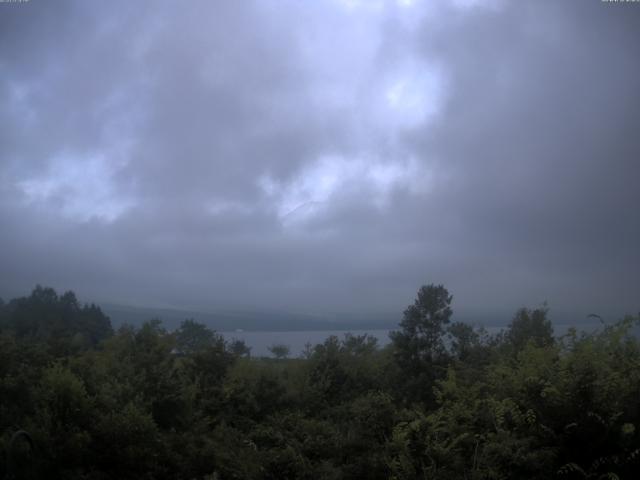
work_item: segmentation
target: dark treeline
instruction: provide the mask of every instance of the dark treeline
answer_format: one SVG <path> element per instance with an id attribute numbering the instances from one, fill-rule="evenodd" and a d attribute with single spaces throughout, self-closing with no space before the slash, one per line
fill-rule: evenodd
<path id="1" fill-rule="evenodd" d="M 331 337 L 295 359 L 250 358 L 248 347 L 240 342 L 229 342 L 202 324 L 188 320 L 171 333 L 154 319 L 137 328 L 124 326 L 114 332 L 100 307 L 81 305 L 71 291 L 60 296 L 53 289 L 37 287 L 30 296 L 0 303 L 0 432 L 1 478 L 91 479 L 459 479 L 636 478 L 640 468 L 640 345 L 633 333 L 640 319 L 632 316 L 588 334 L 574 331 L 556 339 L 546 308 L 519 310 L 506 330 L 495 336 L 463 323 L 451 323 L 451 297 L 443 286 L 422 286 L 413 305 L 407 308 L 390 345 L 381 349 L 370 336 Z M 30 448 L 26 435 L 11 438 L 22 429 L 34 440 Z"/>

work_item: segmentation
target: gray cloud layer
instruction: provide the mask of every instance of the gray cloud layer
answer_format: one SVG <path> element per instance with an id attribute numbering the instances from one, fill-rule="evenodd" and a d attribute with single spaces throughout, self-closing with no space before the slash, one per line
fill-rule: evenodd
<path id="1" fill-rule="evenodd" d="M 76 291 L 83 298 L 144 304 L 212 308 L 279 309 L 327 314 L 398 315 L 422 283 L 444 282 L 455 295 L 458 309 L 505 310 L 546 300 L 560 310 L 636 312 L 640 307 L 639 286 L 640 72 L 640 6 L 597 1 L 465 2 L 248 1 L 244 2 L 31 2 L 0 5 L 0 294 L 5 297 L 22 293 L 38 282 Z"/>

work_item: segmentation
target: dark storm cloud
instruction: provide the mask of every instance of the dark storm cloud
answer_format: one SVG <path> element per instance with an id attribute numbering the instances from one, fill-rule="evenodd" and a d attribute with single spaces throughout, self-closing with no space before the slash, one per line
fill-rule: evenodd
<path id="1" fill-rule="evenodd" d="M 593 306 L 621 302 L 628 308 L 637 308 L 637 268 L 639 257 L 633 238 L 637 237 L 640 224 L 632 206 L 639 202 L 636 180 L 640 172 L 640 144 L 637 137 L 639 68 L 633 46 L 638 39 L 635 23 L 640 12 L 607 8 L 606 4 L 591 2 L 575 4 L 553 2 L 515 6 L 497 16 L 487 12 L 482 18 L 466 17 L 456 19 L 447 29 L 448 41 L 428 33 L 421 38 L 420 48 L 428 55 L 437 55 L 447 59 L 451 74 L 453 95 L 439 124 L 425 136 L 415 136 L 422 149 L 446 158 L 460 189 L 450 200 L 453 215 L 457 213 L 474 238 L 466 247 L 477 250 L 476 257 L 497 265 L 497 272 L 488 276 L 503 279 L 506 286 L 513 275 L 511 288 L 550 299 L 552 303 L 573 302 Z"/>
<path id="2" fill-rule="evenodd" d="M 0 5 L 0 193 L 2 296 L 20 294 L 38 282 L 76 290 L 81 297 L 141 304 L 367 314 L 399 314 L 421 283 L 443 282 L 454 292 L 459 309 L 505 310 L 547 299 L 556 309 L 637 311 L 640 218 L 637 214 L 640 141 L 638 134 L 640 67 L 636 53 L 640 7 L 595 2 L 413 2 L 273 2 L 119 2 L 96 5 L 79 2 L 32 2 Z"/>

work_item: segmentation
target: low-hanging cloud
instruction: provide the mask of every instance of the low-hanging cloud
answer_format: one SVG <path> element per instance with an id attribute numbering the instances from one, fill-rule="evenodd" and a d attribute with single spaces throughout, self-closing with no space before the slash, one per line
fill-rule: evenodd
<path id="1" fill-rule="evenodd" d="M 0 296 L 22 294 L 37 282 L 77 291 L 81 298 L 161 306 L 279 310 L 397 317 L 422 283 L 445 283 L 454 294 L 457 307 L 471 311 L 506 310 L 547 300 L 559 310 L 634 312 L 640 309 L 638 293 L 640 175 L 638 23 L 640 7 L 603 2 L 399 1 L 364 2 L 335 0 L 307 3 L 266 0 L 242 2 L 111 2 L 98 5 L 76 2 L 0 3 L 0 222 Z"/>

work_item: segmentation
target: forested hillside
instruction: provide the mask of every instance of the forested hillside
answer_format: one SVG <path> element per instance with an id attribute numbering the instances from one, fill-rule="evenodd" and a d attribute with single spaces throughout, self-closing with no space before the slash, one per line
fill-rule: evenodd
<path id="1" fill-rule="evenodd" d="M 380 348 L 370 336 L 332 337 L 295 359 L 252 358 L 245 345 L 229 342 L 202 324 L 187 320 L 175 331 L 166 331 L 160 322 L 151 320 L 138 328 L 124 326 L 115 331 L 99 307 L 81 305 L 71 291 L 59 296 L 53 289 L 38 287 L 27 297 L 0 303 L 0 477 L 66 479 L 457 479 L 638 478 L 640 459 L 640 343 L 635 334 L 640 318 L 628 317 L 587 334 L 575 331 L 556 339 L 547 308 L 521 309 L 506 330 L 495 336 L 463 323 L 451 323 L 452 297 L 443 286 L 422 286 L 414 303 L 406 309 L 388 347 Z"/>

